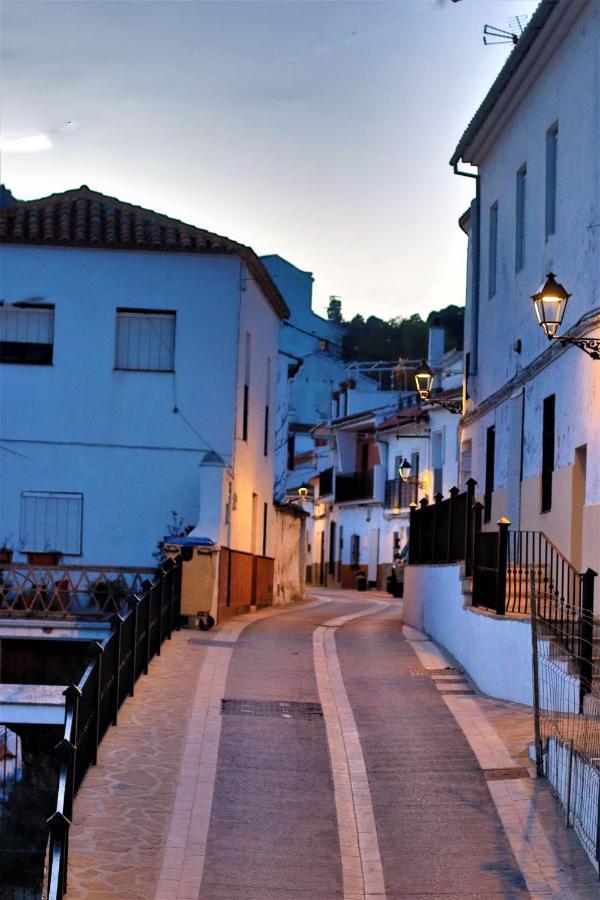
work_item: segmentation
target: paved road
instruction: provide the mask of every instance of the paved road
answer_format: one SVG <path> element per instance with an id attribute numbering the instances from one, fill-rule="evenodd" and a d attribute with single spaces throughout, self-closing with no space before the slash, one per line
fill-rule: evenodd
<path id="1" fill-rule="evenodd" d="M 99 767 L 88 776 L 78 803 L 72 841 L 72 878 L 69 896 L 159 900 L 301 900 L 500 897 L 600 896 L 581 853 L 571 847 L 569 860 L 557 861 L 544 843 L 544 865 L 555 878 L 541 879 L 542 852 L 528 837 L 511 809 L 502 806 L 502 821 L 475 751 L 487 728 L 469 712 L 478 736 L 468 739 L 435 679 L 448 677 L 425 669 L 401 630 L 401 605 L 384 595 L 326 591 L 292 610 L 270 611 L 238 618 L 205 636 L 183 631 L 174 638 L 103 744 Z M 168 766 L 156 746 L 142 760 L 142 785 L 162 781 L 163 816 L 145 828 L 141 861 L 118 840 L 107 840 L 106 825 L 95 820 L 93 810 L 97 797 L 118 818 L 118 794 L 130 776 L 117 771 L 121 745 L 127 745 L 127 716 L 138 703 L 138 720 L 147 721 L 145 685 L 155 682 L 148 696 L 155 713 L 161 678 L 168 687 Z M 577 890 L 566 890 L 562 869 L 570 867 L 584 873 Z M 182 687 L 185 703 L 174 701 L 178 667 L 187 677 Z M 89 851 L 98 834 L 105 839 L 93 863 Z M 136 805 L 130 798 L 127 812 L 133 823 Z M 525 827 L 536 833 L 540 827 L 534 817 Z M 116 833 L 123 834 L 123 824 L 115 820 Z M 174 728 L 180 739 L 175 751 Z"/>

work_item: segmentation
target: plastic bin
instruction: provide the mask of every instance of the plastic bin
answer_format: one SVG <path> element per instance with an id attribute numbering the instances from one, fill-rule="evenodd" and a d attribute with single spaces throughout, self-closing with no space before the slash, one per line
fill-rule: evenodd
<path id="1" fill-rule="evenodd" d="M 210 628 L 214 623 L 214 618 L 210 615 L 213 601 L 219 547 L 210 538 L 185 536 L 187 537 L 165 538 L 164 549 L 168 557 L 181 553 L 183 560 L 181 598 L 181 616 L 197 618 L 201 629 Z"/>

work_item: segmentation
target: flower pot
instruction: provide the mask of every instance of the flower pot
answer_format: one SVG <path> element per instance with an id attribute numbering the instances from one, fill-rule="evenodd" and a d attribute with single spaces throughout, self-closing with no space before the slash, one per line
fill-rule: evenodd
<path id="1" fill-rule="evenodd" d="M 0 563 L 11 563 L 13 556 L 13 550 L 6 548 L 0 548 Z"/>
<path id="2" fill-rule="evenodd" d="M 57 551 L 31 551 L 27 553 L 27 557 L 28 563 L 32 565 L 51 566 L 55 566 L 59 564 L 62 556 L 61 552 Z"/>

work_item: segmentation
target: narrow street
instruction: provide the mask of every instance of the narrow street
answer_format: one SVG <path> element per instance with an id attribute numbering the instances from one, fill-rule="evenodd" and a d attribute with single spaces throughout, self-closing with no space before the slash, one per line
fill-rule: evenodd
<path id="1" fill-rule="evenodd" d="M 207 634 L 181 630 L 164 648 L 101 746 L 99 762 L 89 773 L 76 802 L 69 863 L 70 897 L 185 898 L 268 900 L 452 897 L 598 897 L 597 878 L 571 831 L 560 830 L 554 800 L 528 776 L 526 759 L 511 754 L 511 737 L 529 727 L 528 715 L 476 696 L 468 684 L 419 633 L 402 634 L 401 603 L 384 594 L 329 591 L 313 592 L 311 600 L 295 607 L 242 616 Z"/>

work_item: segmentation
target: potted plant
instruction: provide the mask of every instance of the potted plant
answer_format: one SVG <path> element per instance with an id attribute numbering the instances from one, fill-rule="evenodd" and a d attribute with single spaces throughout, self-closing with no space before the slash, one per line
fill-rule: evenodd
<path id="1" fill-rule="evenodd" d="M 9 545 L 9 538 L 5 537 L 2 542 L 0 546 L 0 563 L 11 563 L 13 556 L 13 549 Z"/>
<path id="2" fill-rule="evenodd" d="M 50 549 L 49 545 L 42 551 L 26 551 L 27 560 L 30 565 L 43 566 L 55 566 L 59 565 L 62 555 L 61 551 Z"/>

